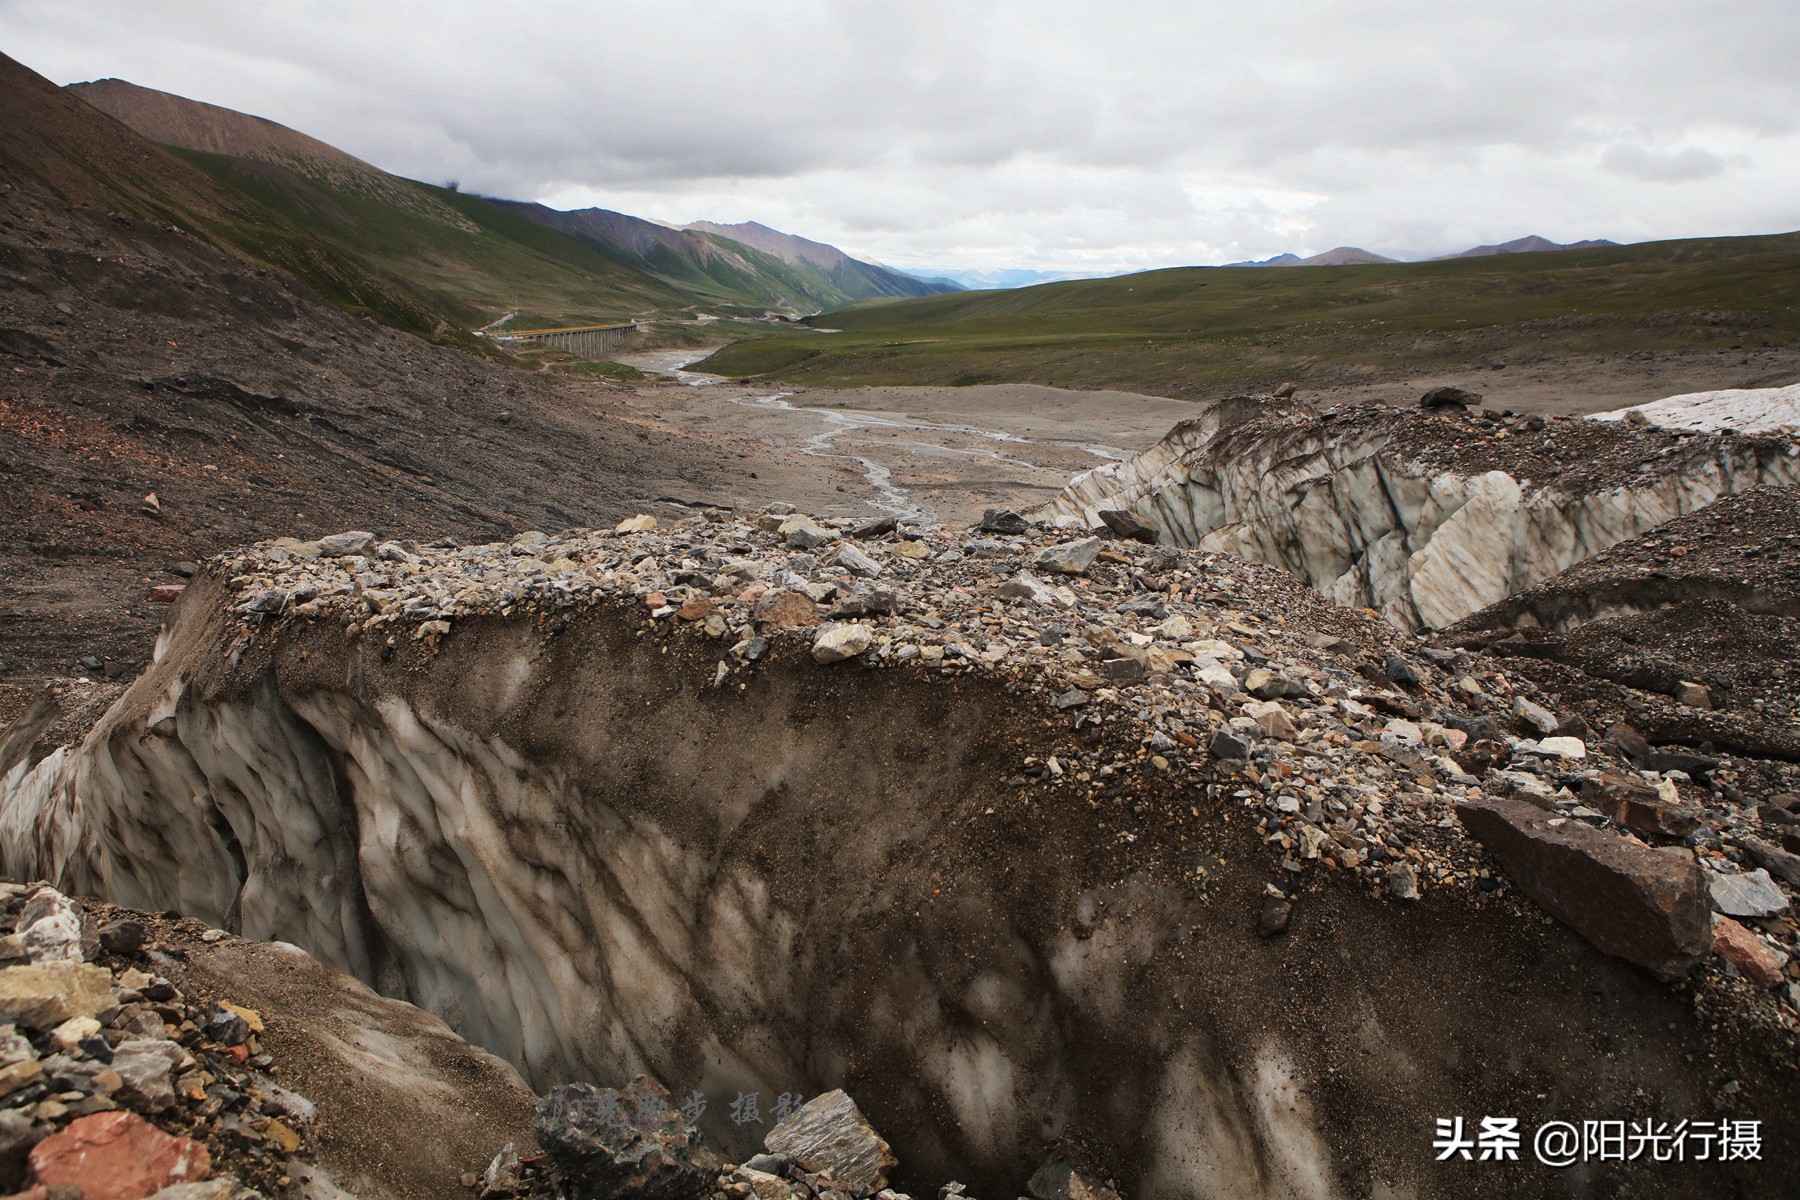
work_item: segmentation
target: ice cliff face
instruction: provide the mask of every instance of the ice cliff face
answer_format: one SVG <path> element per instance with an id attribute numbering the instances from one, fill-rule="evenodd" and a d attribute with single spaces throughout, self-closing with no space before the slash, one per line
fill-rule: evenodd
<path id="1" fill-rule="evenodd" d="M 152 666 L 78 747 L 14 762 L 0 781 L 0 870 L 148 909 L 177 908 L 250 937 L 295 942 L 515 1063 L 537 1088 L 572 1078 L 617 1081 L 642 1071 L 708 1101 L 708 1135 L 739 1151 L 762 1131 L 726 1120 L 732 1096 L 852 1090 L 910 1168 L 991 1191 L 1019 1185 L 1059 1137 L 1094 1149 L 1136 1198 L 1332 1196 L 1409 1185 L 1423 1195 L 1478 1194 L 1480 1180 L 1409 1174 L 1437 1114 L 1505 1112 L 1518 1096 L 1553 1092 L 1570 1111 L 1602 1112 L 1615 1093 L 1688 1094 L 1693 1016 L 1649 977 L 1524 914 L 1477 910 L 1473 860 L 1443 851 L 1424 902 L 1403 908 L 1343 882 L 1308 887 L 1292 930 L 1274 941 L 1256 934 L 1272 871 L 1260 815 L 1276 803 L 1242 778 L 1223 784 L 1190 728 L 1206 736 L 1245 652 L 1203 633 L 1263 640 L 1269 665 L 1304 675 L 1307 730 L 1271 702 L 1243 708 L 1234 737 L 1292 739 L 1262 748 L 1263 779 L 1308 779 L 1315 865 L 1327 820 L 1342 838 L 1338 881 L 1364 856 L 1348 802 L 1385 801 L 1400 815 L 1444 799 L 1316 721 L 1375 718 L 1344 691 L 1355 646 L 1394 654 L 1391 631 L 1321 603 L 1278 572 L 1223 560 L 1208 566 L 1216 604 L 1192 571 L 1162 595 L 1169 615 L 1124 613 L 1118 597 L 1168 553 L 1128 543 L 1047 607 L 1003 603 L 999 583 L 1042 550 L 988 538 L 907 540 L 790 556 L 777 529 L 699 525 L 672 533 L 482 547 L 455 572 L 407 553 L 267 586 L 293 559 L 281 546 L 218 565 L 184 594 Z M 869 615 L 867 654 L 825 666 L 806 620 L 813 598 Z M 1056 629 L 1103 643 L 1125 682 L 1106 683 L 1037 635 Z M 1285 608 L 1345 637 L 1331 650 L 1254 633 L 1252 607 L 1283 629 Z M 1599 1062 L 1571 1048 L 1609 1037 L 1622 1022 L 1637 1031 L 1631 1055 Z"/>
<path id="2" fill-rule="evenodd" d="M 1442 628 L 1647 529 L 1760 483 L 1800 483 L 1800 453 L 1788 438 L 1663 432 L 1623 422 L 1424 414 L 1366 407 L 1310 416 L 1287 411 L 1248 419 L 1243 399 L 1180 426 L 1138 457 L 1081 474 L 1038 514 L 1069 527 L 1097 527 L 1100 510 L 1127 509 L 1157 526 L 1165 543 L 1228 552 L 1286 568 L 1338 604 L 1375 609 L 1401 629 Z"/>

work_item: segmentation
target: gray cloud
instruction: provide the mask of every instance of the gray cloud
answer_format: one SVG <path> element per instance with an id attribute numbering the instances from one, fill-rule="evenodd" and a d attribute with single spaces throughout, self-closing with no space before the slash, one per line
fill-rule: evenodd
<path id="1" fill-rule="evenodd" d="M 1631 143 L 1609 147 L 1602 156 L 1602 164 L 1609 170 L 1618 174 L 1650 182 L 1683 183 L 1712 178 L 1724 172 L 1727 164 L 1717 155 L 1697 147 L 1689 147 L 1676 151 L 1658 152 Z"/>
<path id="2" fill-rule="evenodd" d="M 60 82 L 112 75 L 277 119 L 402 174 L 569 206 L 595 203 L 662 219 L 761 220 L 897 264 L 1122 269 L 1315 251 L 1346 242 L 1414 258 L 1534 232 L 1559 240 L 1763 232 L 1800 226 L 1799 25 L 1790 0 L 1739 0 L 1726 21 L 1704 6 L 1660 0 L 1270 2 L 1263 4 L 1127 1 L 1101 9 L 1064 0 L 749 3 L 718 0 L 391 4 L 0 0 L 0 30 L 9 53 Z"/>

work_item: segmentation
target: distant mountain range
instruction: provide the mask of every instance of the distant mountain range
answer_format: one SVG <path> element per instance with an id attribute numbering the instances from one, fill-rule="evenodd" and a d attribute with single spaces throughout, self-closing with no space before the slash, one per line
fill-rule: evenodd
<path id="1" fill-rule="evenodd" d="M 1109 277 L 1123 272 L 1091 272 L 996 268 L 983 270 L 956 268 L 921 268 L 910 272 L 920 277 L 943 280 L 968 290 L 1009 289 L 1056 282 Z"/>
<path id="2" fill-rule="evenodd" d="M 600 208 L 564 212 L 533 203 L 472 196 L 394 176 L 343 151 L 273 121 L 110 78 L 65 89 L 143 135 L 186 154 L 217 180 L 255 195 L 370 269 L 438 296 L 451 319 L 484 323 L 508 307 L 523 309 L 522 323 L 616 320 L 670 308 L 700 307 L 810 314 L 870 298 L 922 296 L 957 289 L 853 258 L 837 248 L 751 223 L 733 226 L 700 223 L 683 229 Z M 564 236 L 551 239 L 529 228 L 542 227 Z"/>
<path id="3" fill-rule="evenodd" d="M 1290 253 L 1283 253 L 1267 259 L 1222 264 L 1231 267 L 1333 266 L 1396 263 L 1402 260 L 1385 257 L 1357 247 L 1339 247 L 1306 258 Z M 1431 261 L 1513 254 L 1612 247 L 1618 244 L 1601 238 L 1559 245 L 1538 235 L 1529 235 L 1504 243 L 1479 246 L 1454 254 L 1441 256 Z"/>
<path id="4" fill-rule="evenodd" d="M 1505 243 L 1478 246 L 1457 254 L 1442 256 L 1443 259 L 1483 257 L 1497 255 L 1603 248 L 1617 246 L 1616 242 L 1604 239 L 1593 239 L 1564 244 L 1559 244 L 1537 235 L 1528 235 Z"/>

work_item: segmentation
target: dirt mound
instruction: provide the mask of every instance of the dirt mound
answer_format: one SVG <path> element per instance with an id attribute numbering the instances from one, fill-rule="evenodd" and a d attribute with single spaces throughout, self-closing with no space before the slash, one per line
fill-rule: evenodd
<path id="1" fill-rule="evenodd" d="M 8 60 L 0 62 L 0 149 L 8 163 L 0 191 L 0 271 L 7 281 L 0 321 L 0 642 L 0 717 L 11 719 L 46 679 L 130 675 L 147 657 L 160 610 L 148 601 L 153 585 L 180 585 L 192 562 L 275 529 L 320 530 L 372 524 L 412 536 L 496 536 L 525 527 L 557 528 L 617 516 L 635 496 L 703 492 L 725 460 L 716 447 L 619 410 L 601 385 L 578 392 L 346 316 L 291 279 L 174 227 L 176 211 L 230 211 L 202 175 L 109 117 Z"/>

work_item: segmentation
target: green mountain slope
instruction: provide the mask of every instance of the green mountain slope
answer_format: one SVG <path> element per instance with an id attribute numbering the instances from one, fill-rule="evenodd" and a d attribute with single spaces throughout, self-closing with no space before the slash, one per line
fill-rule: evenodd
<path id="1" fill-rule="evenodd" d="M 497 205 L 546 226 L 587 241 L 628 264 L 686 290 L 726 303 L 783 310 L 791 314 L 810 314 L 871 298 L 926 295 L 944 289 L 881 267 L 856 260 L 832 247 L 755 225 L 717 226 L 702 222 L 683 228 L 674 228 L 618 212 L 596 208 L 564 211 L 529 202 L 494 200 Z M 744 234 L 759 245 L 731 235 Z"/>
<path id="2" fill-rule="evenodd" d="M 1113 387 L 1178 397 L 1264 389 L 1281 382 L 1385 377 L 1521 354 L 1580 353 L 1610 354 L 1674 348 L 1726 348 L 1746 339 L 1778 346 L 1800 345 L 1800 233 L 1773 236 L 1706 239 L 1421 263 L 1279 271 L 1251 268 L 1184 268 L 1002 291 L 974 292 L 853 306 L 825 318 L 843 333 L 730 346 L 710 360 L 708 370 L 827 384 L 956 384 L 1022 380 L 1074 387 Z"/>
<path id="3" fill-rule="evenodd" d="M 587 241 L 558 233 L 481 199 L 388 174 L 343 152 L 269 121 L 115 80 L 69 86 L 66 92 L 93 104 L 198 167 L 237 203 L 210 223 L 215 232 L 247 252 L 297 274 L 341 307 L 414 331 L 447 333 L 487 324 L 511 310 L 521 310 L 523 325 L 608 323 L 691 307 L 696 298 L 663 279 L 654 278 Z"/>

